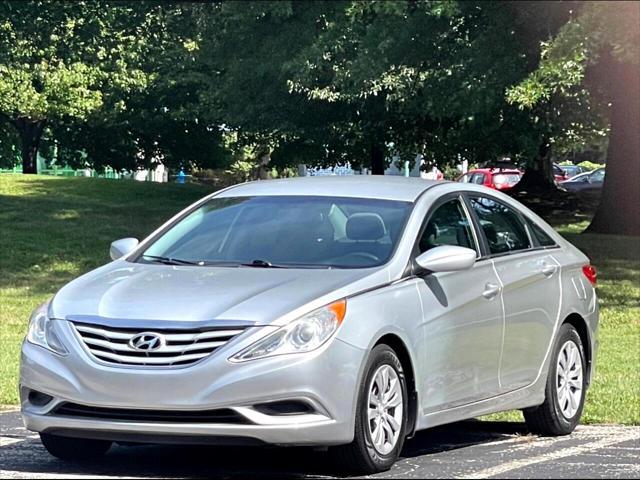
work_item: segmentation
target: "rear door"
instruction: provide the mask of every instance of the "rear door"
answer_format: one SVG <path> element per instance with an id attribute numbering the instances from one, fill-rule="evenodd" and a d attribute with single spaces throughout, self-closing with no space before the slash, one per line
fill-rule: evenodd
<path id="1" fill-rule="evenodd" d="M 418 288 L 423 309 L 425 339 L 420 372 L 423 388 L 421 396 L 423 413 L 429 413 L 469 403 L 497 395 L 499 391 L 498 371 L 503 325 L 502 309 L 499 297 L 499 281 L 490 260 L 479 260 L 470 270 L 433 273 L 423 276 Z M 466 204 L 461 197 L 455 195 L 442 198 L 428 213 L 416 246 L 415 256 L 440 245 L 456 245 L 474 249 L 479 253 L 477 236 L 471 225 Z"/>
<path id="2" fill-rule="evenodd" d="M 469 195 L 469 199 L 472 210 L 482 228 L 487 249 L 501 284 L 501 297 L 505 314 L 504 339 L 502 344 L 499 377 L 501 391 L 506 392 L 528 385 L 536 379 L 546 353 L 560 307 L 560 266 L 552 255 L 552 245 L 543 246 L 536 237 L 531 226 L 518 211 L 490 196 Z"/>

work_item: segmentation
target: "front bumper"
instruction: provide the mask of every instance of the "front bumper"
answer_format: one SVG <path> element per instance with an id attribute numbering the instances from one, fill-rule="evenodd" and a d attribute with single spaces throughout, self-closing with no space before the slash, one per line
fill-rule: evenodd
<path id="1" fill-rule="evenodd" d="M 318 351 L 307 354 L 286 355 L 236 364 L 228 362 L 228 357 L 251 343 L 265 332 L 249 332 L 197 364 L 183 368 L 151 369 L 108 366 L 95 361 L 80 345 L 66 321 L 56 321 L 56 331 L 69 351 L 68 355 L 60 356 L 25 341 L 22 350 L 20 387 L 22 415 L 26 428 L 33 431 L 88 438 L 105 438 L 122 441 L 141 441 L 159 443 L 236 443 L 240 440 L 280 445 L 335 445 L 349 443 L 353 439 L 357 387 L 366 352 L 335 338 Z M 68 403 L 100 408 L 176 412 L 175 421 L 144 421 L 107 418 L 87 418 L 56 413 L 57 408 Z M 226 408 L 244 419 L 240 424 L 181 421 L 177 413 L 206 411 Z M 274 401 L 299 401 L 311 406 L 308 412 L 283 415 L 261 411 L 253 406 Z M 47 394 L 53 398 L 42 406 L 28 397 L 32 391 Z"/>

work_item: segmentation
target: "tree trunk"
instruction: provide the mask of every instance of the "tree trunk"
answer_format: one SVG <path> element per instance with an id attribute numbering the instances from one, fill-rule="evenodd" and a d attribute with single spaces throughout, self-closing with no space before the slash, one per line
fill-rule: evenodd
<path id="1" fill-rule="evenodd" d="M 551 147 L 549 141 L 545 138 L 540 145 L 538 153 L 538 157 L 533 165 L 527 166 L 520 182 L 514 187 L 514 191 L 533 190 L 541 190 L 556 189 L 553 172 L 551 156 Z"/>
<path id="2" fill-rule="evenodd" d="M 384 175 L 385 169 L 385 163 L 384 150 L 379 143 L 375 142 L 371 145 L 370 159 L 371 161 L 371 171 L 373 175 Z"/>
<path id="3" fill-rule="evenodd" d="M 270 155 L 270 151 L 267 150 L 259 156 L 259 161 L 256 173 L 257 180 L 266 180 L 271 178 L 271 175 L 269 165 L 271 159 Z"/>
<path id="4" fill-rule="evenodd" d="M 37 155 L 42 134 L 45 123 L 43 120 L 33 120 L 22 118 L 18 118 L 12 122 L 18 131 L 21 142 L 21 153 L 23 174 L 37 174 Z"/>
<path id="5" fill-rule="evenodd" d="M 606 165 L 606 173 L 599 205 L 595 215 L 587 231 L 599 233 L 640 236 L 640 64 L 623 63 L 609 57 L 603 60 L 604 65 L 599 65 L 606 73 L 611 105 L 610 116 L 610 134 Z"/>

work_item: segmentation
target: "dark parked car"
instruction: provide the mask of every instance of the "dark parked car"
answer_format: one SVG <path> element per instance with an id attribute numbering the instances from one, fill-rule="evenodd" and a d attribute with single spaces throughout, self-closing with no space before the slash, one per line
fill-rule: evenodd
<path id="1" fill-rule="evenodd" d="M 560 182 L 559 185 L 566 190 L 574 192 L 580 192 L 599 193 L 602 188 L 605 175 L 605 168 L 600 168 L 593 171 L 577 175 L 566 181 Z"/>

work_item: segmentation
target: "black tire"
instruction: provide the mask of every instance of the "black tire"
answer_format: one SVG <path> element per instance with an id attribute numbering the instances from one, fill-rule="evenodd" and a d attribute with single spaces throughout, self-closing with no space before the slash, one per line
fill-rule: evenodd
<path id="1" fill-rule="evenodd" d="M 541 406 L 523 410 L 524 417 L 529 430 L 533 433 L 544 436 L 559 436 L 571 434 L 578 424 L 583 410 L 586 392 L 587 365 L 582 341 L 575 328 L 570 324 L 563 324 L 560 329 L 553 350 L 550 362 L 548 376 L 545 391 L 545 401 Z M 557 379 L 557 367 L 558 357 L 564 344 L 570 340 L 577 346 L 581 358 L 582 372 L 582 394 L 576 414 L 569 418 L 564 415 L 559 403 L 556 385 Z"/>
<path id="2" fill-rule="evenodd" d="M 47 451 L 52 455 L 62 460 L 68 461 L 79 462 L 98 459 L 104 455 L 110 448 L 113 442 L 102 440 L 96 440 L 66 437 L 44 433 L 40 433 L 41 441 Z"/>
<path id="3" fill-rule="evenodd" d="M 347 445 L 332 447 L 331 452 L 337 467 L 353 474 L 370 474 L 388 470 L 396 462 L 402 449 L 407 431 L 408 402 L 406 380 L 402 366 L 394 350 L 386 345 L 378 345 L 373 349 L 368 358 L 363 377 L 359 388 L 355 422 L 355 434 L 353 442 Z M 382 455 L 374 449 L 369 430 L 367 414 L 369 398 L 369 386 L 375 372 L 383 365 L 390 365 L 398 375 L 401 384 L 403 411 L 402 422 L 397 443 L 391 452 L 386 455 Z"/>

